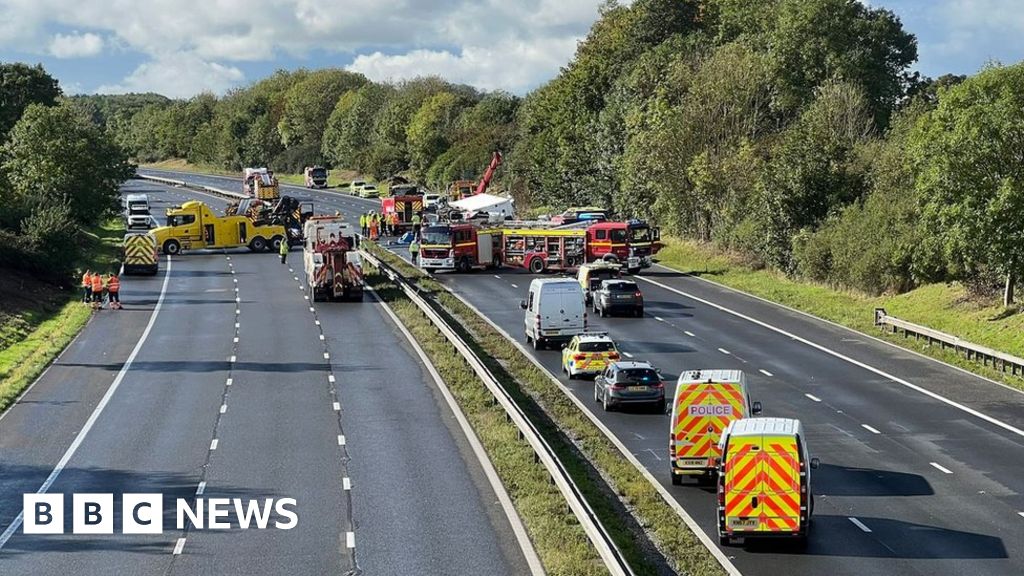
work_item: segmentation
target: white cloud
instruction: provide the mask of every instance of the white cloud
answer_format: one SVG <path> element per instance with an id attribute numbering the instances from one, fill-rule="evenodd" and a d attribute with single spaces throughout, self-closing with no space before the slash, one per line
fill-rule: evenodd
<path id="1" fill-rule="evenodd" d="M 80 53 L 86 52 L 97 39 L 111 59 L 124 51 L 143 54 L 151 59 L 117 84 L 104 86 L 104 91 L 119 87 L 185 94 L 187 89 L 220 91 L 243 78 L 233 64 L 241 62 L 272 62 L 281 55 L 300 60 L 313 52 L 336 53 L 341 64 L 360 54 L 358 66 L 379 77 L 403 78 L 424 73 L 438 73 L 483 87 L 523 91 L 553 76 L 570 59 L 576 42 L 586 34 L 596 17 L 602 0 L 273 0 L 148 0 L 143 7 L 135 0 L 0 0 L 0 50 L 49 45 L 53 29 L 88 28 L 91 33 L 72 36 Z M 166 69 L 202 73 L 178 83 L 166 78 Z M 185 62 L 174 65 L 168 53 Z M 430 66 L 429 70 L 415 70 L 419 65 Z M 75 50 L 61 47 L 67 55 Z"/>
<path id="2" fill-rule="evenodd" d="M 49 47 L 49 53 L 58 58 L 77 58 L 94 56 L 98 54 L 102 51 L 104 44 L 103 38 L 97 34 L 91 33 L 80 34 L 76 32 L 68 35 L 60 34 L 56 34 L 51 41 Z"/>
<path id="3" fill-rule="evenodd" d="M 188 97 L 203 91 L 222 93 L 244 81 L 244 74 L 237 68 L 203 60 L 193 53 L 178 53 L 160 54 L 151 61 L 142 64 L 120 83 L 113 85 L 103 85 L 97 89 L 97 93 L 155 92 L 171 97 Z"/>

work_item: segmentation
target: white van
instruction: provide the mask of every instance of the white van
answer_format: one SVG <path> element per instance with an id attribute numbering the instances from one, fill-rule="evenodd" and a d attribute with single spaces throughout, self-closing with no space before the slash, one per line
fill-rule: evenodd
<path id="1" fill-rule="evenodd" d="M 571 278 L 563 279 L 534 279 L 530 285 L 528 299 L 520 302 L 520 306 L 525 312 L 524 325 L 527 343 L 532 342 L 535 349 L 541 349 L 551 341 L 567 342 L 574 336 L 586 331 L 587 320 L 584 294 L 578 281 Z"/>
<path id="2" fill-rule="evenodd" d="M 142 228 L 149 229 L 153 227 L 148 198 L 147 194 L 128 194 L 124 200 L 126 227 L 129 229 L 135 229 Z"/>

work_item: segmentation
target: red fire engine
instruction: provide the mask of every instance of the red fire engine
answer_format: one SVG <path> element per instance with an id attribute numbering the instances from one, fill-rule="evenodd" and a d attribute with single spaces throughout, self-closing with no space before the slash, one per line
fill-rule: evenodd
<path id="1" fill-rule="evenodd" d="M 424 227 L 421 232 L 420 266 L 428 272 L 438 270 L 456 270 L 463 272 L 482 267 L 501 267 L 502 231 L 497 229 L 482 229 L 472 224 L 444 224 Z"/>

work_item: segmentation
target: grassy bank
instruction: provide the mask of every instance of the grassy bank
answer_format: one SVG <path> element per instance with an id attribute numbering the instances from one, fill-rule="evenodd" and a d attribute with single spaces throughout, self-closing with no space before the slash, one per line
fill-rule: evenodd
<path id="1" fill-rule="evenodd" d="M 481 442 L 511 498 L 548 573 L 552 575 L 596 575 L 608 573 L 596 551 L 543 466 L 534 461 L 532 448 L 518 437 L 517 428 L 506 419 L 505 413 L 457 353 L 453 354 L 450 343 L 436 331 L 433 325 L 403 293 L 390 285 L 384 277 L 370 272 L 366 278 L 381 299 L 388 303 L 427 354 L 447 385 Z"/>
<path id="2" fill-rule="evenodd" d="M 649 482 L 562 390 L 545 371 L 541 370 L 473 311 L 435 282 L 393 255 L 369 245 L 370 250 L 410 278 L 423 290 L 430 293 L 474 340 L 492 371 L 507 373 L 529 399 L 542 409 L 555 431 L 569 440 L 602 477 L 659 552 L 678 573 L 699 576 L 724 574 L 723 569 Z"/>
<path id="3" fill-rule="evenodd" d="M 965 288 L 958 284 L 936 284 L 924 286 L 905 294 L 874 297 L 817 284 L 794 280 L 774 271 L 753 269 L 739 258 L 703 244 L 675 239 L 666 239 L 667 246 L 657 255 L 663 265 L 768 299 L 872 335 L 1023 389 L 1024 380 L 965 359 L 949 350 L 944 351 L 903 337 L 884 333 L 873 325 L 873 310 L 877 307 L 883 308 L 891 315 L 963 338 L 969 341 L 1024 358 L 1024 315 L 1016 308 L 1005 309 L 998 301 L 981 301 L 970 296 Z"/>
<path id="4" fill-rule="evenodd" d="M 61 289 L 19 272 L 2 270 L 0 284 L 0 412 L 4 411 L 27 386 L 31 384 L 86 324 L 91 316 L 91 310 L 80 302 L 81 295 L 76 281 L 70 288 Z M 120 244 L 124 232 L 122 222 L 118 219 L 84 234 L 87 260 L 82 262 L 81 267 L 103 272 L 115 271 L 119 262 Z"/>

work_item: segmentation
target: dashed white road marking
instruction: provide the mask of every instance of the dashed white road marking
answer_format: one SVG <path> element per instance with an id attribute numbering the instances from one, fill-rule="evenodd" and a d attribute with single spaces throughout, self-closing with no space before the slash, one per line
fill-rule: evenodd
<path id="1" fill-rule="evenodd" d="M 338 435 L 337 438 L 338 445 L 342 446 L 346 445 L 346 440 L 344 435 Z"/>
<path id="2" fill-rule="evenodd" d="M 695 337 L 695 334 L 689 331 L 684 331 L 684 332 L 687 336 L 694 337 Z"/>
<path id="3" fill-rule="evenodd" d="M 654 316 L 654 319 L 657 321 L 661 322 L 665 322 L 665 320 L 659 316 Z"/>
<path id="4" fill-rule="evenodd" d="M 624 351 L 622 351 L 622 354 L 628 358 L 633 358 L 633 356 L 631 353 Z"/>
<path id="5" fill-rule="evenodd" d="M 1019 513 L 1018 511 L 1018 515 L 1022 517 L 1023 519 L 1024 517 L 1024 511 L 1020 511 Z"/>
<path id="6" fill-rule="evenodd" d="M 206 481 L 201 481 L 198 485 L 196 492 L 196 495 L 203 495 L 205 491 L 206 485 Z"/>
<path id="7" fill-rule="evenodd" d="M 219 443 L 219 439 L 213 439 L 211 442 L 210 449 L 211 451 L 217 449 Z"/>
<path id="8" fill-rule="evenodd" d="M 519 286 L 516 284 L 512 283 L 511 285 L 513 288 L 517 288 L 518 290 Z"/>
<path id="9" fill-rule="evenodd" d="M 805 394 L 805 396 L 815 402 L 819 402 L 823 401 L 819 398 L 813 395 L 808 393 L 809 394 Z"/>
<path id="10" fill-rule="evenodd" d="M 240 303 L 240 297 L 236 297 L 236 303 Z"/>
<path id="11" fill-rule="evenodd" d="M 318 320 L 316 320 L 315 323 L 316 326 L 320 326 L 320 321 Z"/>
<path id="12" fill-rule="evenodd" d="M 772 373 L 768 371 L 763 369 L 759 369 L 759 372 L 765 375 L 765 376 L 772 377 L 773 375 Z"/>
<path id="13" fill-rule="evenodd" d="M 953 472 L 947 468 L 935 462 L 930 462 L 930 465 L 937 469 L 938 470 L 946 474 L 953 474 Z"/>
<path id="14" fill-rule="evenodd" d="M 238 329 L 240 328 L 240 323 L 236 322 L 235 324 L 235 328 Z"/>
<path id="15" fill-rule="evenodd" d="M 347 491 L 347 490 L 351 490 L 351 481 L 349 477 L 344 477 L 343 480 L 343 489 Z"/>
<path id="16" fill-rule="evenodd" d="M 239 338 L 238 337 L 234 337 L 233 340 L 234 343 L 238 343 L 239 342 Z"/>
<path id="17" fill-rule="evenodd" d="M 873 531 L 858 519 L 854 517 L 847 518 L 856 526 L 864 532 L 866 533 L 870 533 Z"/>
<path id="18" fill-rule="evenodd" d="M 724 354 L 728 355 L 732 354 L 729 351 L 723 348 L 718 348 L 718 352 L 719 351 Z"/>
<path id="19" fill-rule="evenodd" d="M 320 340 L 323 341 L 325 340 L 325 336 L 322 334 L 320 334 L 319 337 Z"/>
<path id="20" fill-rule="evenodd" d="M 235 357 L 234 355 L 230 357 L 230 363 L 236 363 L 236 355 Z"/>
<path id="21" fill-rule="evenodd" d="M 239 282 L 238 281 L 237 278 L 234 278 L 233 281 L 235 283 Z"/>
<path id="22" fill-rule="evenodd" d="M 181 537 L 177 539 L 172 555 L 179 555 L 181 554 L 186 541 L 186 537 Z"/>
<path id="23" fill-rule="evenodd" d="M 862 427 L 870 432 L 874 434 L 881 434 L 881 432 L 873 427 L 866 424 L 861 424 Z"/>
<path id="24" fill-rule="evenodd" d="M 303 295 L 304 299 L 307 300 L 309 299 L 308 295 Z"/>
<path id="25" fill-rule="evenodd" d="M 328 379 L 330 383 L 335 383 L 336 380 L 334 375 L 328 375 Z"/>
<path id="26" fill-rule="evenodd" d="M 646 449 L 645 451 L 649 452 L 650 453 L 659 461 L 663 460 L 662 459 L 653 449 Z"/>
<path id="27" fill-rule="evenodd" d="M 324 359 L 328 359 L 330 358 L 329 353 L 325 352 L 323 354 Z"/>
<path id="28" fill-rule="evenodd" d="M 315 308 L 314 307 L 310 307 L 309 310 L 311 312 L 315 312 Z"/>
<path id="29" fill-rule="evenodd" d="M 336 411 L 340 411 L 341 409 L 340 403 L 338 402 L 334 402 L 333 405 L 333 410 Z"/>
<path id="30" fill-rule="evenodd" d="M 226 413 L 227 409 L 227 405 L 226 404 L 222 404 L 220 407 L 220 413 L 222 414 Z"/>
<path id="31" fill-rule="evenodd" d="M 355 537 L 354 532 L 348 532 L 347 535 L 346 542 L 349 549 L 355 548 Z"/>
<path id="32" fill-rule="evenodd" d="M 231 378 L 227 378 L 226 382 L 226 386 L 231 386 L 233 383 L 233 379 Z"/>
<path id="33" fill-rule="evenodd" d="M 496 274 L 493 276 L 498 279 L 501 279 L 501 276 Z"/>

